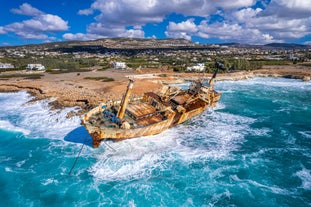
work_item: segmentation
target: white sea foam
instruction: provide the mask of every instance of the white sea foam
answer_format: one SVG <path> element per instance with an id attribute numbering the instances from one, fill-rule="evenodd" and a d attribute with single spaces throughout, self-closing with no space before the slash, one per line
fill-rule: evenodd
<path id="1" fill-rule="evenodd" d="M 49 100 L 45 100 L 28 103 L 32 98 L 28 93 L 21 91 L 23 92 L 11 93 L 0 93 L 0 102 L 1 106 L 0 113 L 0 128 L 12 131 L 19 131 L 30 137 L 44 137 L 54 139 L 63 139 L 66 134 L 80 125 L 80 118 L 76 116 L 70 119 L 66 118 L 67 113 L 73 110 L 77 110 L 74 108 L 68 108 L 61 110 L 50 110 Z M 10 120 L 1 120 L 2 117 L 8 119 Z"/>
<path id="2" fill-rule="evenodd" d="M 13 172 L 13 170 L 9 167 L 5 167 L 5 171 L 8 172 Z"/>
<path id="3" fill-rule="evenodd" d="M 128 180 L 137 178 L 142 177 L 148 177 L 152 171 L 157 168 L 162 168 L 161 164 L 163 160 L 167 158 L 163 157 L 168 150 L 176 145 L 176 143 L 168 133 L 167 136 L 163 136 L 163 134 L 150 137 L 143 137 L 136 139 L 125 140 L 125 141 L 114 143 L 109 143 L 116 151 L 110 149 L 106 149 L 103 153 L 100 153 L 97 157 L 98 161 L 90 168 L 90 173 L 94 175 L 97 178 L 104 180 Z"/>
<path id="4" fill-rule="evenodd" d="M 23 133 L 24 135 L 28 135 L 30 134 L 30 130 L 25 129 L 20 127 L 15 126 L 11 123 L 9 122 L 11 121 L 4 120 L 0 120 L 0 128 L 4 130 L 10 131 L 19 132 Z"/>
<path id="5" fill-rule="evenodd" d="M 21 92 L 11 93 L 0 93 L 0 101 L 2 105 L 1 106 L 1 112 L 2 110 L 4 111 L 12 109 L 17 108 L 23 104 L 31 100 L 33 98 L 28 93 L 24 91 L 19 91 Z"/>
<path id="6" fill-rule="evenodd" d="M 158 155 L 150 153 L 146 153 L 140 158 L 135 160 L 131 159 L 127 159 L 121 158 L 117 156 L 116 157 L 97 162 L 93 167 L 94 171 L 94 177 L 100 177 L 105 180 L 124 180 L 133 179 L 141 177 L 149 177 L 151 172 L 157 165 L 159 159 L 160 159 Z"/>
<path id="7" fill-rule="evenodd" d="M 303 166 L 301 167 L 303 168 L 294 175 L 298 176 L 301 180 L 302 182 L 302 186 L 301 187 L 306 190 L 311 190 L 311 171 L 307 169 Z"/>
<path id="8" fill-rule="evenodd" d="M 292 193 L 286 189 L 283 189 L 276 186 L 270 185 L 269 186 L 267 185 L 262 184 L 253 180 L 248 180 L 249 183 L 257 187 L 261 188 L 266 189 L 276 194 L 284 195 L 288 195 Z"/>
<path id="9" fill-rule="evenodd" d="M 246 134 L 255 133 L 251 129 L 249 125 L 256 120 L 246 117 L 219 112 L 207 112 L 185 123 L 170 129 L 158 135 L 136 139 L 131 139 L 116 143 L 108 143 L 117 151 L 115 152 L 107 148 L 104 152 L 97 156 L 98 161 L 89 169 L 90 173 L 95 177 L 102 180 L 129 180 L 144 177 L 148 177 L 153 170 L 160 170 L 167 167 L 166 164 L 178 160 L 185 162 L 190 162 L 196 159 L 215 159 L 230 158 L 230 153 L 238 148 L 240 143 L 242 143 Z M 261 133 L 259 129 L 256 133 L 261 134 L 265 134 L 268 130 L 263 128 Z"/>
<path id="10" fill-rule="evenodd" d="M 18 162 L 17 161 L 16 166 L 20 168 L 21 167 L 26 163 L 26 160 L 23 160 Z"/>
<path id="11" fill-rule="evenodd" d="M 40 183 L 45 186 L 46 186 L 46 185 L 58 183 L 58 180 L 51 178 L 49 178 L 44 180 Z"/>
<path id="12" fill-rule="evenodd" d="M 128 203 L 128 206 L 131 207 L 136 207 L 135 201 L 131 199 Z"/>
<path id="13" fill-rule="evenodd" d="M 221 157 L 225 157 L 229 155 L 229 153 L 237 149 L 239 144 L 239 143 L 243 142 L 245 134 L 253 133 L 249 125 L 254 122 L 254 119 L 246 117 L 239 116 L 221 112 L 215 112 L 210 114 L 206 113 L 202 114 L 202 116 L 196 117 L 188 122 L 186 126 L 182 125 L 180 127 L 183 135 L 178 140 L 182 142 L 185 147 L 191 147 L 185 152 L 189 151 L 191 153 L 184 155 L 185 159 L 190 159 L 195 158 L 195 154 L 200 157 L 210 158 L 214 158 L 218 159 Z M 195 150 L 191 145 L 198 139 L 200 140 L 199 144 L 195 144 Z M 192 153 L 196 151 L 199 153 Z M 184 150 L 181 154 L 183 154 Z"/>
<path id="14" fill-rule="evenodd" d="M 284 88 L 289 87 L 293 87 L 302 89 L 306 90 L 307 89 L 311 90 L 311 82 L 305 82 L 301 80 L 294 79 L 276 78 L 252 78 L 254 79 L 241 80 L 237 81 L 233 81 L 217 82 L 217 83 L 216 87 L 220 87 L 224 85 L 224 84 L 232 86 L 241 85 L 256 85 L 260 86 L 261 85 L 267 87 L 267 86 L 276 87 L 280 87 Z"/>
<path id="15" fill-rule="evenodd" d="M 299 131 L 299 133 L 303 136 L 308 139 L 311 139 L 311 131 Z"/>
<path id="16" fill-rule="evenodd" d="M 73 129 L 79 126 L 80 122 L 80 117 L 74 117 L 70 119 L 66 118 L 67 113 L 75 108 L 68 108 L 61 110 L 50 110 L 48 103 L 44 101 L 41 101 L 34 104 L 27 105 L 26 110 L 20 113 L 21 117 L 19 124 L 22 126 L 29 126 L 31 129 L 31 135 L 37 137 L 46 137 L 54 139 L 58 139 L 62 138 Z"/>
<path id="17" fill-rule="evenodd" d="M 217 193 L 213 195 L 210 201 L 210 205 L 208 206 L 218 206 L 217 203 L 222 201 L 226 199 L 230 199 L 232 195 L 231 195 L 230 191 L 226 190 L 224 191 L 226 192 L 218 193 L 217 195 Z"/>

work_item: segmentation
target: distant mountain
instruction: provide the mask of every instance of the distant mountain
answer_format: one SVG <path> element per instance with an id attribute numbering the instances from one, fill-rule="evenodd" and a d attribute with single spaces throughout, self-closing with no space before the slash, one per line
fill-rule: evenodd
<path id="1" fill-rule="evenodd" d="M 36 45 L 24 45 L 24 47 L 30 46 L 33 47 L 45 47 L 54 48 L 73 47 L 77 46 L 86 47 L 100 47 L 118 49 L 128 49 L 151 48 L 164 48 L 187 47 L 192 47 L 200 45 L 185 39 L 165 39 L 131 38 L 103 38 L 101 39 L 82 41 L 67 41 L 47 43 L 44 43 Z M 21 46 L 16 46 L 19 47 Z"/>
<path id="2" fill-rule="evenodd" d="M 237 46 L 241 44 L 239 43 L 231 42 L 233 43 L 222 43 L 218 45 L 225 46 Z"/>
<path id="3" fill-rule="evenodd" d="M 26 45 L 20 46 L 1 46 L 0 49 L 11 48 L 18 48 L 51 51 L 75 52 L 84 51 L 102 52 L 109 51 L 116 51 L 123 50 L 127 51 L 144 50 L 156 50 L 160 49 L 167 50 L 189 50 L 202 49 L 200 50 L 209 49 L 218 49 L 220 48 L 216 45 L 237 48 L 253 48 L 268 49 L 275 48 L 277 49 L 282 48 L 286 49 L 303 48 L 311 48 L 311 46 L 306 45 L 283 43 L 273 43 L 265 45 L 253 45 L 236 43 L 236 42 L 216 44 L 198 44 L 188 40 L 184 39 L 173 39 L 169 38 L 165 39 L 139 38 L 102 38 L 102 39 L 83 41 L 69 41 L 55 42 L 39 44 Z"/>
<path id="4" fill-rule="evenodd" d="M 305 45 L 292 43 L 269 43 L 271 44 L 266 44 L 265 46 L 277 48 L 310 48 L 310 46 L 309 45 Z"/>

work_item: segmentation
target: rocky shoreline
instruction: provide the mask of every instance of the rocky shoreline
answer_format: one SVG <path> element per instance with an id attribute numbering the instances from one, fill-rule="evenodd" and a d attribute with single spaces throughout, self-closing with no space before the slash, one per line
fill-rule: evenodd
<path id="1" fill-rule="evenodd" d="M 142 74 L 138 74 L 134 71 L 119 71 L 109 70 L 107 71 L 94 71 L 78 74 L 74 73 L 68 74 L 47 74 L 38 80 L 28 80 L 20 78 L 14 78 L 7 80 L 1 80 L 1 73 L 0 76 L 0 92 L 14 92 L 24 90 L 28 92 L 34 96 L 33 101 L 45 99 L 53 99 L 50 103 L 52 109 L 57 109 L 67 107 L 73 107 L 77 106 L 81 108 L 78 113 L 74 112 L 69 113 L 68 117 L 75 115 L 81 115 L 90 109 L 102 102 L 113 100 L 119 100 L 124 92 L 129 77 L 135 80 L 132 96 L 139 96 L 148 91 L 158 92 L 163 84 L 181 83 L 187 81 L 199 78 L 210 78 L 212 74 L 184 73 L 174 73 L 170 71 L 156 71 L 149 70 Z M 311 73 L 311 68 L 298 66 L 267 66 L 262 69 L 249 71 L 240 71 L 236 72 L 219 74 L 215 81 L 233 81 L 259 77 L 278 77 L 298 79 L 305 81 L 310 81 Z M 111 77 L 115 81 L 106 82 L 91 80 L 86 77 Z"/>

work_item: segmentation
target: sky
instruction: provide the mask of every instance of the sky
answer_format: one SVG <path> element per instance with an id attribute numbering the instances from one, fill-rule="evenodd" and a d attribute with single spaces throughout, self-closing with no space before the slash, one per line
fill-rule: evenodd
<path id="1" fill-rule="evenodd" d="M 182 38 L 203 44 L 237 43 L 246 44 L 291 43 L 311 45 L 311 0 L 0 0 L 0 46 L 9 46 L 75 40 L 90 40 L 111 37 L 152 38 Z"/>

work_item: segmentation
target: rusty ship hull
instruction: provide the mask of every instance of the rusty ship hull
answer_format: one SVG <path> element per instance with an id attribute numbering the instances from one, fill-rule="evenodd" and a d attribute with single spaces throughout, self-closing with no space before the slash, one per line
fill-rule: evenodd
<path id="1" fill-rule="evenodd" d="M 87 122 L 88 115 L 83 118 L 87 120 L 83 121 L 86 123 L 85 126 L 92 138 L 94 148 L 98 147 L 102 139 L 114 139 L 118 141 L 125 139 L 133 138 L 143 136 L 158 134 L 167 129 L 171 126 L 171 122 L 172 122 L 174 113 L 172 112 L 170 117 L 168 119 L 159 121 L 159 122 L 145 126 L 137 127 L 138 128 L 123 129 L 116 126 L 111 127 L 101 124 L 102 125 L 91 124 Z M 95 110 L 100 110 L 101 108 L 96 106 Z M 90 113 L 91 117 L 94 114 Z"/>
<path id="2" fill-rule="evenodd" d="M 82 120 L 83 124 L 92 138 L 94 148 L 97 148 L 102 140 L 107 139 L 113 139 L 117 141 L 125 139 L 158 134 L 171 127 L 178 125 L 191 118 L 198 115 L 208 108 L 214 106 L 218 101 L 221 95 L 213 89 L 212 77 L 209 87 L 203 85 L 200 81 L 196 81 L 190 85 L 189 89 L 184 90 L 174 87 L 164 87 L 159 94 L 148 92 L 142 97 L 130 100 L 130 93 L 133 86 L 133 82 L 131 79 L 124 96 L 122 100 L 113 102 L 103 103 L 86 113 Z"/>

